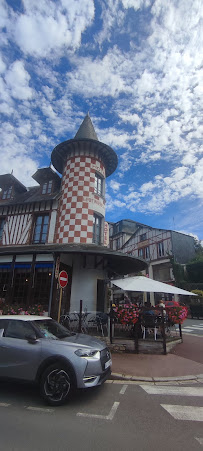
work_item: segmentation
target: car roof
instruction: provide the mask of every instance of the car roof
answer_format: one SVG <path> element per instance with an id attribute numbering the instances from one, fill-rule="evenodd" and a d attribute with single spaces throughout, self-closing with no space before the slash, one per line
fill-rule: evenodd
<path id="1" fill-rule="evenodd" d="M 27 321 L 40 320 L 48 319 L 52 319 L 53 318 L 49 317 L 34 315 L 0 315 L 0 319 L 11 319 Z"/>

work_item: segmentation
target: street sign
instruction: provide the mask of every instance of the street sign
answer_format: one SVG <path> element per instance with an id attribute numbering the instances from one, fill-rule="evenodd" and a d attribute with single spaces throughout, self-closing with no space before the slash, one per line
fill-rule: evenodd
<path id="1" fill-rule="evenodd" d="M 59 274 L 59 285 L 61 288 L 65 288 L 68 282 L 68 276 L 67 272 L 63 270 L 63 272 L 62 270 Z"/>

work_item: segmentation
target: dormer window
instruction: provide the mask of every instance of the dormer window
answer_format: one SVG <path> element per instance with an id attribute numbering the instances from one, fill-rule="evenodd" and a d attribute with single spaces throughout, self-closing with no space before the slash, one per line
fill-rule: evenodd
<path id="1" fill-rule="evenodd" d="M 3 200 L 8 199 L 12 198 L 11 197 L 12 191 L 12 186 L 10 186 L 10 187 L 3 190 L 2 198 Z"/>
<path id="2" fill-rule="evenodd" d="M 42 194 L 50 194 L 52 192 L 53 180 L 49 180 L 51 181 L 45 182 L 42 186 Z"/>

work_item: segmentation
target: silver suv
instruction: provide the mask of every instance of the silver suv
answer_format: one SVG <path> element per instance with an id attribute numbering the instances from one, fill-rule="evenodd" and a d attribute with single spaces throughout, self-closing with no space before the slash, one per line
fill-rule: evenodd
<path id="1" fill-rule="evenodd" d="M 5 378 L 35 382 L 39 384 L 42 397 L 51 405 L 59 405 L 63 404 L 67 401 L 70 391 L 73 387 L 80 388 L 87 388 L 99 385 L 107 379 L 111 373 L 111 357 L 110 352 L 105 343 L 93 337 L 87 335 L 71 333 L 69 330 L 49 317 L 36 316 L 32 315 L 29 316 L 17 315 L 0 316 L 0 378 Z"/>

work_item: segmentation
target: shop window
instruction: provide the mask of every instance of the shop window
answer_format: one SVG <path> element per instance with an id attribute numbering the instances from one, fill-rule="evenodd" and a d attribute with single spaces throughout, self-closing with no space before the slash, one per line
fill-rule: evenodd
<path id="1" fill-rule="evenodd" d="M 95 214 L 93 216 L 93 243 L 97 244 L 101 244 L 101 232 L 102 218 L 99 216 Z"/>
<path id="2" fill-rule="evenodd" d="M 95 174 L 95 181 L 94 192 L 99 195 L 101 196 L 103 193 L 103 178 L 96 173 Z"/>
<path id="3" fill-rule="evenodd" d="M 26 266 L 31 266 L 28 264 L 24 264 L 26 265 L 22 265 L 22 267 L 15 268 L 14 286 L 13 293 L 14 293 L 13 298 L 13 302 L 20 305 L 25 305 L 27 300 L 29 285 L 30 277 L 30 273 L 31 269 Z"/>
<path id="4" fill-rule="evenodd" d="M 34 295 L 34 303 L 39 303 L 43 305 L 46 311 L 47 309 L 48 311 L 49 297 L 51 284 L 52 268 L 52 267 L 48 268 L 36 268 L 35 270 L 35 274 Z"/>
<path id="5" fill-rule="evenodd" d="M 5 221 L 5 219 L 0 219 L 0 243 L 1 241 L 3 236 L 3 232 Z"/>
<path id="6" fill-rule="evenodd" d="M 11 197 L 12 191 L 12 186 L 11 186 L 8 188 L 3 190 L 2 198 L 3 200 L 8 199 L 12 198 Z"/>
<path id="7" fill-rule="evenodd" d="M 10 270 L 10 265 L 4 264 L 6 265 L 1 265 L 5 267 L 0 267 L 0 299 L 5 299 L 9 284 Z M 1 306 L 0 309 L 1 311 Z"/>
<path id="8" fill-rule="evenodd" d="M 162 242 L 158 243 L 158 256 L 160 256 L 160 257 L 164 255 L 164 244 L 165 243 Z"/>
<path id="9" fill-rule="evenodd" d="M 52 191 L 53 181 L 51 180 L 47 182 L 45 182 L 42 186 L 42 194 L 50 194 Z"/>
<path id="10" fill-rule="evenodd" d="M 46 241 L 48 232 L 49 220 L 49 215 L 44 215 L 40 216 L 37 216 L 36 219 L 33 238 L 33 243 L 36 244 L 44 244 Z"/>

